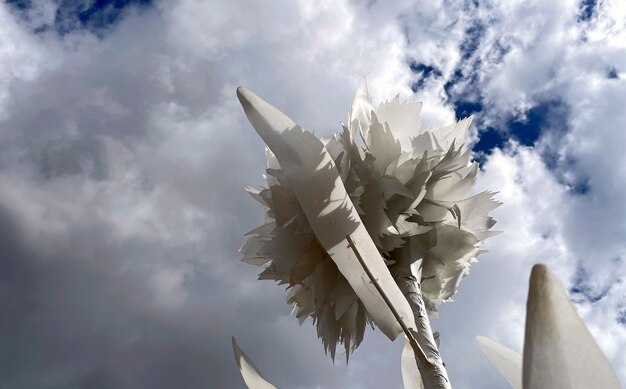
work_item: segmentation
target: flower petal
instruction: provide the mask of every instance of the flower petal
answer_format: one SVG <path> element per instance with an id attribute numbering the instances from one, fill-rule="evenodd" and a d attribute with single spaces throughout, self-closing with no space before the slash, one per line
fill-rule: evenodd
<path id="1" fill-rule="evenodd" d="M 420 114 L 422 107 L 422 102 L 416 102 L 412 101 L 404 102 L 400 102 L 398 94 L 395 98 L 390 101 L 382 103 L 376 111 L 378 118 L 381 123 L 387 123 L 394 134 L 398 137 L 402 135 L 407 136 L 419 134 L 420 126 L 419 114 Z"/>
<path id="2" fill-rule="evenodd" d="M 371 113 L 375 110 L 368 92 L 365 76 L 360 82 L 348 116 L 348 125 L 350 130 L 351 138 L 354 140 L 358 131 L 365 142 L 368 142 L 369 136 L 369 130 L 371 119 Z"/>
<path id="3" fill-rule="evenodd" d="M 409 340 L 405 336 L 404 345 L 401 357 L 401 366 L 404 389 L 424 389 L 423 382 L 418 368 L 414 350 L 410 344 Z"/>
<path id="4" fill-rule="evenodd" d="M 232 345 L 236 361 L 245 383 L 249 389 L 276 389 L 276 387 L 264 379 L 259 372 L 258 369 L 245 353 L 238 346 L 234 337 L 232 337 Z"/>
<path id="5" fill-rule="evenodd" d="M 491 340 L 481 336 L 477 336 L 476 339 L 480 347 L 491 363 L 512 386 L 515 389 L 522 389 L 522 355 Z"/>

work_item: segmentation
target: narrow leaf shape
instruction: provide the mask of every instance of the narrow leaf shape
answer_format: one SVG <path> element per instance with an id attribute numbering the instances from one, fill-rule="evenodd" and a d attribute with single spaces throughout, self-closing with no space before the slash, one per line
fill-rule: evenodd
<path id="1" fill-rule="evenodd" d="M 522 355 L 485 337 L 477 336 L 476 339 L 480 347 L 492 364 L 512 386 L 515 389 L 522 389 Z"/>
<path id="2" fill-rule="evenodd" d="M 576 389 L 591 388 L 618 389 L 620 385 L 609 363 L 570 302 L 565 288 L 555 275 L 544 265 L 534 265 L 531 273 L 527 307 L 525 340 L 523 362 L 523 389 Z"/>
<path id="3" fill-rule="evenodd" d="M 264 379 L 259 372 L 258 369 L 245 353 L 239 347 L 234 337 L 232 337 L 232 342 L 233 350 L 237 364 L 239 368 L 245 383 L 249 389 L 276 389 L 276 387 Z"/>
<path id="4" fill-rule="evenodd" d="M 420 374 L 415 356 L 415 352 L 410 344 L 409 340 L 405 337 L 404 346 L 401 357 L 401 367 L 404 389 L 424 389 L 424 385 Z"/>
<path id="5" fill-rule="evenodd" d="M 382 332 L 392 340 L 403 331 L 386 302 L 373 285 L 357 258 L 353 249 L 347 246 L 346 236 L 350 235 L 356 249 L 386 295 L 409 328 L 415 328 L 412 312 L 406 300 L 394 281 L 374 243 L 370 237 L 345 189 L 333 160 L 321 141 L 298 125 L 280 111 L 245 88 L 239 87 L 237 94 L 246 115 L 257 132 L 276 157 L 317 239 L 327 252 L 363 303 L 369 315 Z"/>
<path id="6" fill-rule="evenodd" d="M 371 121 L 371 112 L 375 110 L 368 92 L 367 84 L 364 77 L 358 87 L 348 118 L 348 123 L 350 130 L 351 137 L 352 139 L 356 138 L 358 131 L 366 143 L 369 143 L 369 129 Z"/>

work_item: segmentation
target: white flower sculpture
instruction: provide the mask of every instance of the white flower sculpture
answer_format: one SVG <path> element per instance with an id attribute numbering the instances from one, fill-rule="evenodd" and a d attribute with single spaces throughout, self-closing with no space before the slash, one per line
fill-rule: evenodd
<path id="1" fill-rule="evenodd" d="M 488 191 L 469 197 L 478 169 L 478 164 L 470 161 L 471 151 L 467 144 L 471 117 L 433 131 L 420 129 L 419 116 L 422 104 L 418 102 L 400 102 L 398 97 L 383 103 L 375 110 L 364 80 L 359 87 L 348 117 L 348 125 L 323 145 L 332 158 L 346 191 L 370 237 L 388 266 L 407 259 L 421 270 L 421 290 L 428 313 L 436 312 L 438 304 L 448 301 L 456 293 L 459 283 L 469 272 L 470 265 L 481 252 L 481 242 L 496 233 L 489 230 L 496 222 L 487 214 L 499 205 Z M 337 344 L 343 344 L 347 357 L 362 341 L 366 325 L 372 314 L 366 308 L 314 232 L 286 174 L 271 151 L 267 148 L 267 188 L 247 188 L 248 192 L 266 208 L 266 223 L 248 233 L 249 238 L 241 248 L 244 262 L 265 267 L 258 277 L 287 285 L 287 303 L 293 304 L 300 324 L 311 316 L 326 349 L 334 360 Z M 396 136 L 401 133 L 413 133 L 412 148 L 404 151 Z"/>

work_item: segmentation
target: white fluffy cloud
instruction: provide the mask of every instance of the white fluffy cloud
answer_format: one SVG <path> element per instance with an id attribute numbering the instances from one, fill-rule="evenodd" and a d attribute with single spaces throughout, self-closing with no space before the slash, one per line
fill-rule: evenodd
<path id="1" fill-rule="evenodd" d="M 0 324 L 0 339 L 17 358 L 0 363 L 0 374 L 15 386 L 44 387 L 85 386 L 148 387 L 233 387 L 242 384 L 228 347 L 233 334 L 267 377 L 280 387 L 400 387 L 399 344 L 391 344 L 377 332 L 370 332 L 347 366 L 330 364 L 309 323 L 300 328 L 290 316 L 280 287 L 256 281 L 255 269 L 239 263 L 238 248 L 244 234 L 263 218 L 242 187 L 262 183 L 263 146 L 247 123 L 235 99 L 235 86 L 244 84 L 320 135 L 331 134 L 345 118 L 359 78 L 366 74 L 375 101 L 395 96 L 423 99 L 427 126 L 450 123 L 455 114 L 444 87 L 459 69 L 467 75 L 448 87 L 456 93 L 482 97 L 484 122 L 499 126 L 545 100 L 559 100 L 566 108 L 564 133 L 552 131 L 548 122 L 534 148 L 512 143 L 488 156 L 477 189 L 500 190 L 497 228 L 506 232 L 487 242 L 485 254 L 461 287 L 455 303 L 445 305 L 434 325 L 442 334 L 442 352 L 456 388 L 505 386 L 475 345 L 474 337 L 483 333 L 521 350 L 527 280 L 532 263 L 545 262 L 573 289 L 578 308 L 625 383 L 626 361 L 621 351 L 626 345 L 625 302 L 626 180 L 626 138 L 623 134 L 626 60 L 624 6 L 617 2 L 600 2 L 589 20 L 580 21 L 578 2 L 492 2 L 476 5 L 451 2 L 317 2 L 201 1 L 187 0 L 175 3 L 160 2 L 144 10 L 130 9 L 125 18 L 99 38 L 82 29 L 60 36 L 50 28 L 36 34 L 31 29 L 52 24 L 54 2 L 37 1 L 26 21 L 4 2 L 0 7 L 0 238 L 9 253 L 0 263 L 0 305 L 12 318 Z M 429 79 L 415 95 L 410 88 L 417 77 L 408 66 L 411 59 L 438 68 L 442 76 Z M 584 181 L 588 192 L 579 194 L 571 188 Z"/>

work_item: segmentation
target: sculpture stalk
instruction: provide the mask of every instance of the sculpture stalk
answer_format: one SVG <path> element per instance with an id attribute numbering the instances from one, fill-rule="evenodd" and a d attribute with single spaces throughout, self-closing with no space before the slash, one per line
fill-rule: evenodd
<path id="1" fill-rule="evenodd" d="M 414 315 L 417 331 L 414 335 L 415 339 L 428 361 L 425 361 L 417 355 L 418 350 L 415 350 L 416 354 L 416 361 L 425 389 L 451 389 L 451 385 L 449 380 L 447 371 L 434 338 L 418 281 L 414 275 L 403 272 L 396 272 L 395 277 L 396 282 L 408 301 Z"/>

